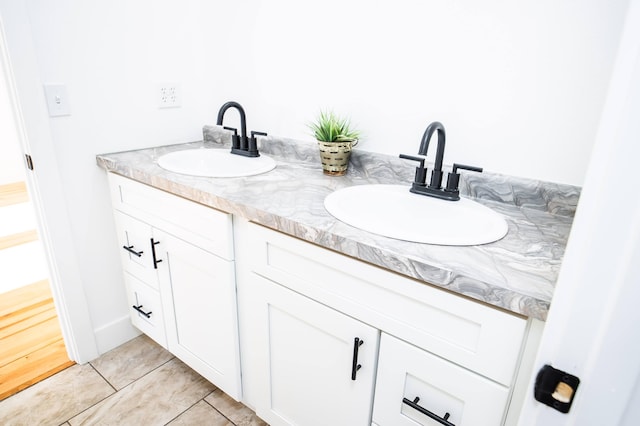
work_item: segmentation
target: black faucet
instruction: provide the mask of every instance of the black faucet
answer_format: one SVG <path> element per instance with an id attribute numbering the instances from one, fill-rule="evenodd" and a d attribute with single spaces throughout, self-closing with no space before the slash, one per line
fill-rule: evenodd
<path id="1" fill-rule="evenodd" d="M 430 140 L 434 132 L 437 130 L 438 134 L 436 157 L 433 171 L 432 171 L 430 183 L 428 187 L 434 189 L 439 190 L 441 186 L 443 172 L 442 171 L 442 166 L 444 154 L 446 135 L 444 127 L 440 122 L 433 122 L 428 126 L 423 135 L 418 153 L 420 155 L 427 156 Z"/>
<path id="2" fill-rule="evenodd" d="M 444 126 L 439 122 L 433 122 L 427 127 L 422 138 L 418 154 L 426 157 L 428 150 L 431 137 L 437 130 L 438 134 L 436 157 L 429 185 L 426 184 L 426 178 L 427 170 L 424 166 L 425 159 L 423 158 L 400 154 L 400 158 L 418 161 L 419 165 L 416 169 L 414 181 L 410 190 L 411 192 L 451 201 L 456 201 L 460 199 L 458 187 L 459 177 L 458 169 L 464 169 L 478 172 L 482 172 L 482 168 L 454 163 L 452 172 L 448 173 L 447 184 L 443 190 L 442 185 L 442 179 L 443 175 L 442 166 L 444 154 L 446 134 Z"/>
<path id="3" fill-rule="evenodd" d="M 254 131 L 251 132 L 251 137 L 247 139 L 246 120 L 246 115 L 242 106 L 238 102 L 230 101 L 223 104 L 218 113 L 217 120 L 217 125 L 222 125 L 225 112 L 230 108 L 234 108 L 237 109 L 240 115 L 241 127 L 241 135 L 238 137 L 237 129 L 229 127 L 224 127 L 224 129 L 233 131 L 231 153 L 251 157 L 259 157 L 260 155 L 257 148 L 257 141 L 256 136 L 267 136 L 267 133 Z"/>

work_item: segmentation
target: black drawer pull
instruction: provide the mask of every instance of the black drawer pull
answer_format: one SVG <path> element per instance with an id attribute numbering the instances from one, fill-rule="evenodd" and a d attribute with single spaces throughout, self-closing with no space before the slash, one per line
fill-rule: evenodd
<path id="1" fill-rule="evenodd" d="M 357 336 L 354 340 L 354 346 L 352 364 L 352 369 L 351 378 L 354 382 L 356 379 L 356 374 L 358 370 L 362 367 L 358 362 L 358 355 L 359 347 L 365 342 L 362 340 L 360 340 Z"/>
<path id="2" fill-rule="evenodd" d="M 138 257 L 142 257 L 141 256 L 143 253 L 143 251 L 137 252 L 134 250 L 133 249 L 134 246 L 132 245 L 130 246 L 123 246 L 123 248 L 132 254 L 133 254 Z"/>
<path id="3" fill-rule="evenodd" d="M 417 397 L 412 401 L 406 398 L 403 398 L 403 403 L 408 405 L 418 411 L 443 425 L 448 426 L 455 426 L 454 424 L 448 421 L 449 416 L 450 418 L 450 413 L 447 412 L 442 418 L 417 404 L 421 398 Z"/>
<path id="4" fill-rule="evenodd" d="M 150 239 L 152 252 L 153 263 L 154 269 L 158 269 L 157 264 L 163 261 L 162 260 L 162 259 L 157 260 L 156 254 L 155 245 L 161 243 L 158 241 L 154 241 L 154 239 L 152 238 Z"/>
<path id="5" fill-rule="evenodd" d="M 152 311 L 147 312 L 149 313 L 143 311 L 141 308 L 144 306 L 142 305 L 137 306 L 133 305 L 132 307 L 138 312 L 143 315 L 147 318 L 150 318 L 152 313 Z"/>

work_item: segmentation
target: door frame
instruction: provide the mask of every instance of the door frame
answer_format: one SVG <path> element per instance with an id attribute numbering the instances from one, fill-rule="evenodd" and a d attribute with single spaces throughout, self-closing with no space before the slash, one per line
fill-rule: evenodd
<path id="1" fill-rule="evenodd" d="M 6 85 L 18 138 L 19 148 L 22 155 L 29 154 L 33 158 L 34 170 L 27 170 L 26 181 L 35 212 L 39 234 L 43 244 L 49 271 L 50 283 L 65 345 L 70 359 L 78 363 L 84 363 L 96 358 L 99 354 L 78 264 L 78 260 L 72 240 L 68 237 L 71 233 L 70 221 L 66 209 L 64 192 L 59 177 L 58 169 L 42 87 L 38 70 L 34 46 L 25 2 L 10 1 L 0 1 L 0 77 Z M 10 19 L 3 20 L 8 15 Z"/>

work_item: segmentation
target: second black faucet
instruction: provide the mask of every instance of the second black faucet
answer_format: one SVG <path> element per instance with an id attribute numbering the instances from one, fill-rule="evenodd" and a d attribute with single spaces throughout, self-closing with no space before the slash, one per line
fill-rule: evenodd
<path id="1" fill-rule="evenodd" d="M 257 141 L 256 136 L 267 136 L 267 133 L 255 131 L 251 131 L 251 136 L 247 139 L 246 120 L 246 115 L 243 107 L 238 102 L 230 101 L 224 104 L 220 109 L 217 118 L 217 125 L 223 125 L 223 121 L 225 113 L 229 108 L 234 108 L 238 110 L 240 116 L 241 128 L 241 135 L 238 136 L 237 129 L 229 127 L 224 127 L 224 129 L 233 131 L 231 153 L 234 154 L 250 157 L 259 157 L 260 155 L 257 148 Z"/>
<path id="2" fill-rule="evenodd" d="M 438 136 L 436 156 L 434 167 L 431 176 L 430 182 L 427 186 L 426 181 L 427 170 L 424 166 L 425 158 L 400 154 L 400 158 L 418 161 L 419 165 L 416 169 L 414 181 L 410 190 L 411 192 L 451 201 L 456 201 L 460 199 L 458 187 L 459 181 L 459 176 L 458 169 L 464 169 L 477 172 L 482 172 L 482 168 L 453 163 L 452 172 L 448 173 L 446 187 L 442 189 L 442 181 L 443 173 L 442 168 L 445 146 L 446 133 L 443 125 L 439 122 L 433 122 L 428 126 L 423 135 L 418 154 L 426 157 L 428 150 L 431 137 L 437 131 Z"/>

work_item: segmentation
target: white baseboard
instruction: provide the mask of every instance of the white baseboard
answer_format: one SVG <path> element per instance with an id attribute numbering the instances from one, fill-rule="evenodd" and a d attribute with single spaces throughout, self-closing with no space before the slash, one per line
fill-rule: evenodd
<path id="1" fill-rule="evenodd" d="M 125 343 L 141 334 L 139 330 L 132 325 L 129 315 L 126 315 L 104 326 L 94 330 L 96 342 L 99 354 L 103 354 Z"/>

